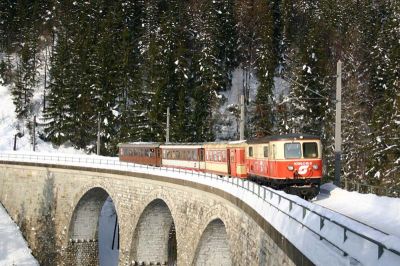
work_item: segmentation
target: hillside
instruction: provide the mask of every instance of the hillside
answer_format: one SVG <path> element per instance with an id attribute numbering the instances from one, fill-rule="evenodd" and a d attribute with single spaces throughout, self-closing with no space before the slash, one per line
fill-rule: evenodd
<path id="1" fill-rule="evenodd" d="M 179 142 L 196 142 L 225 139 L 237 139 L 237 95 L 243 93 L 246 99 L 246 137 L 252 138 L 266 135 L 299 132 L 320 135 L 323 141 L 327 177 L 332 177 L 335 98 L 336 64 L 339 59 L 343 62 L 343 177 L 391 188 L 400 188 L 400 41 L 400 4 L 396 1 L 320 0 L 316 1 L 290 0 L 215 0 L 185 1 L 145 0 L 92 1 L 16 0 L 0 2 L 0 71 L 2 95 L 13 101 L 14 108 L 8 104 L 6 110 L 15 109 L 15 116 L 3 115 L 4 129 L 8 136 L 2 141 L 6 147 L 12 146 L 14 135 L 19 133 L 25 136 L 17 142 L 20 148 L 29 146 L 34 114 L 38 119 L 38 137 L 50 146 L 64 145 L 88 152 L 94 152 L 99 120 L 103 155 L 115 155 L 117 143 L 127 141 L 164 141 L 167 106 L 171 111 L 171 140 Z"/>

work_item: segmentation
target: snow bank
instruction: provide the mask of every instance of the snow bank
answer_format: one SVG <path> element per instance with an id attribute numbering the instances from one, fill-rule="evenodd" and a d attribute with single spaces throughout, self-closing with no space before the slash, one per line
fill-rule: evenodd
<path id="1" fill-rule="evenodd" d="M 314 202 L 319 205 L 330 209 L 352 218 L 375 228 L 390 235 L 396 236 L 400 238 L 400 198 L 381 197 L 374 194 L 362 194 L 355 192 L 349 192 L 337 187 L 331 183 L 328 183 L 321 186 L 321 190 L 327 193 L 321 193 Z"/>
<path id="2" fill-rule="evenodd" d="M 7 266 L 16 265 L 21 266 L 26 265 L 28 266 L 39 265 L 38 263 L 31 254 L 31 250 L 29 249 L 27 244 L 20 232 L 18 227 L 11 219 L 1 204 L 0 206 L 0 266 Z"/>

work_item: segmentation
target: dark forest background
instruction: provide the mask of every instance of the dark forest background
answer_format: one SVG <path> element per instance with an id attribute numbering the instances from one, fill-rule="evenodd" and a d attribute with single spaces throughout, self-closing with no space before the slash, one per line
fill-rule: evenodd
<path id="1" fill-rule="evenodd" d="M 332 172 L 334 132 L 336 64 L 339 59 L 343 62 L 343 142 L 344 176 L 394 188 L 400 188 L 400 5 L 398 1 L 364 0 L 187 0 L 118 0 L 114 1 L 0 0 L 0 82 L 10 87 L 19 120 L 28 125 L 34 115 L 40 115 L 43 122 L 41 137 L 58 145 L 66 142 L 89 151 L 94 149 L 97 132 L 97 118 L 101 116 L 102 154 L 115 155 L 117 143 L 131 141 L 164 141 L 167 106 L 171 111 L 171 140 L 179 142 L 200 142 L 214 140 L 218 137 L 216 131 L 220 122 L 214 114 L 221 105 L 220 94 L 231 89 L 233 70 L 243 70 L 243 93 L 246 97 L 247 118 L 246 127 L 247 138 L 293 132 L 314 133 L 322 138 L 328 174 Z M 42 87 L 43 101 L 38 109 L 32 98 L 38 87 Z M 254 101 L 250 100 L 251 79 L 259 83 Z M 237 117 L 238 107 L 234 106 L 229 110 Z M 277 85 L 277 80 L 284 81 L 285 86 Z"/>

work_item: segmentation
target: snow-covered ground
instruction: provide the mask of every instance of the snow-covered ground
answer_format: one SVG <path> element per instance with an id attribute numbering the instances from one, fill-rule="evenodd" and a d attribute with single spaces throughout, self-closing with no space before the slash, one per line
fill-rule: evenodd
<path id="1" fill-rule="evenodd" d="M 18 227 L 11 219 L 8 215 L 6 211 L 0 203 L 0 266 L 11 266 L 16 265 L 21 266 L 25 265 L 28 266 L 39 265 L 38 263 L 32 255 L 30 250 L 26 242 L 20 232 Z"/>
<path id="2" fill-rule="evenodd" d="M 246 87 L 246 73 L 243 69 L 239 67 L 234 70 L 232 74 L 232 82 L 231 89 L 223 92 L 217 97 L 221 98 L 225 101 L 223 103 L 214 115 L 214 117 L 218 119 L 218 123 L 216 135 L 216 140 L 232 140 L 236 137 L 238 140 L 239 129 L 238 120 L 240 113 L 240 98 L 244 91 L 244 87 Z M 259 86 L 259 82 L 253 72 L 249 72 L 248 77 L 249 103 L 254 102 L 257 92 Z M 235 108 L 237 113 L 232 112 Z"/>
<path id="3" fill-rule="evenodd" d="M 331 183 L 327 183 L 321 187 L 322 193 L 313 202 L 319 205 L 325 207 L 364 223 L 390 235 L 394 235 L 400 238 L 400 198 L 381 197 L 374 194 L 362 194 L 355 192 L 349 192 L 337 187 Z"/>

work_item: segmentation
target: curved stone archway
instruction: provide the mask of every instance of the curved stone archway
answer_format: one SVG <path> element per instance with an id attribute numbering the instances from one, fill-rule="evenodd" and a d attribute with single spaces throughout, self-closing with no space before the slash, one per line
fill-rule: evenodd
<path id="1" fill-rule="evenodd" d="M 69 227 L 68 236 L 68 242 L 66 264 L 69 265 L 99 265 L 99 249 L 98 245 L 99 225 L 99 220 L 100 214 L 105 202 L 110 194 L 100 187 L 95 187 L 86 192 L 80 199 L 73 212 Z"/>
<path id="2" fill-rule="evenodd" d="M 220 265 L 223 266 L 228 266 L 232 265 L 232 261 L 230 251 L 228 238 L 226 230 L 225 225 L 222 220 L 218 219 L 214 219 L 208 224 L 201 237 L 198 245 L 196 251 L 194 260 L 192 264 L 198 266 L 196 265 L 206 266 L 204 265 L 216 266 Z"/>
<path id="3" fill-rule="evenodd" d="M 177 246 L 175 229 L 175 225 L 169 208 L 165 202 L 159 198 L 149 203 L 140 216 L 133 237 L 131 248 L 131 253 L 130 257 L 132 262 L 139 263 L 143 263 L 157 265 L 161 264 L 176 265 L 177 255 Z"/>

